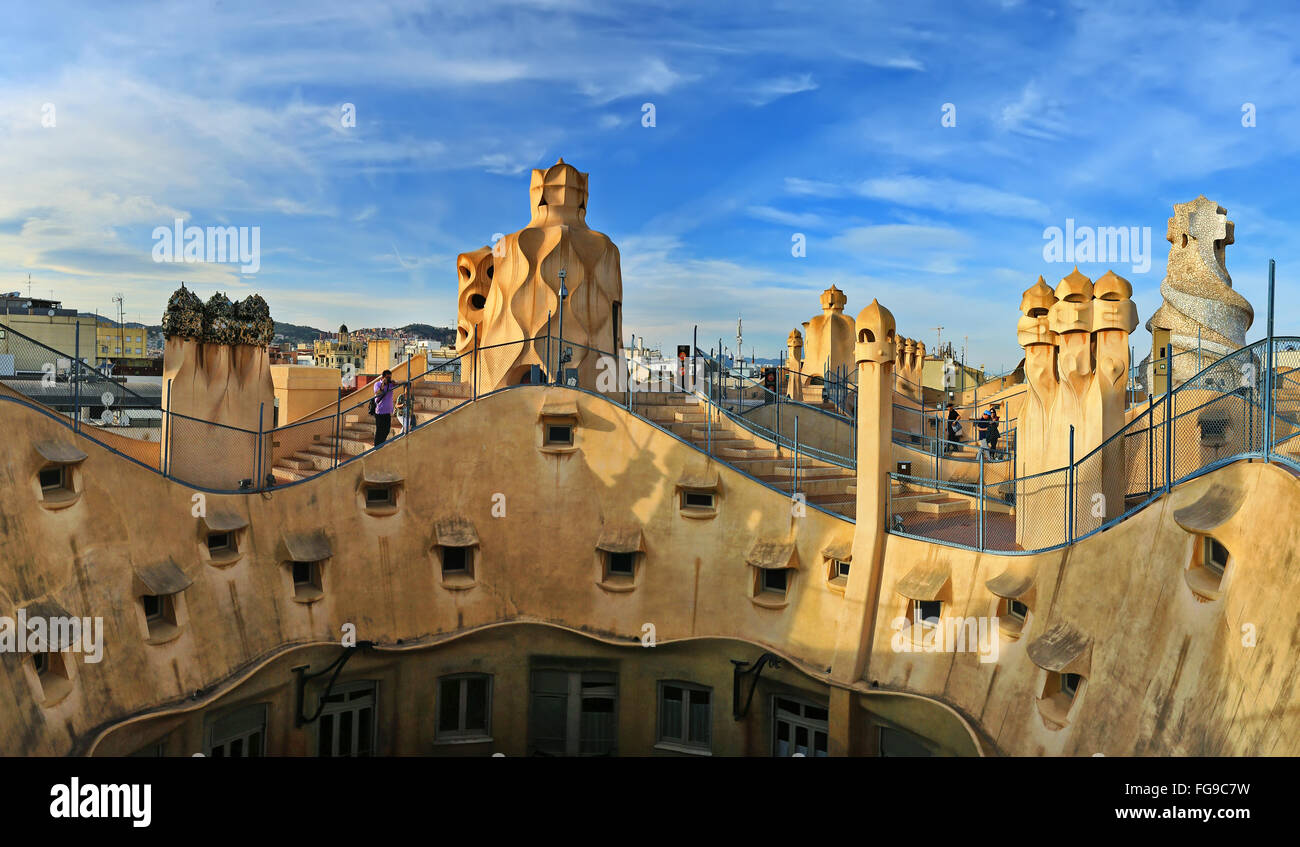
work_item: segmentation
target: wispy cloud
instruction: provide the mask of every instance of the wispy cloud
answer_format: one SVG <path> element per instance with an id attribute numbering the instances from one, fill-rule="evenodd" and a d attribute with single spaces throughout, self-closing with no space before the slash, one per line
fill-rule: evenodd
<path id="1" fill-rule="evenodd" d="M 780 98 L 799 93 L 816 90 L 819 85 L 814 81 L 811 72 L 796 75 L 786 76 L 763 80 L 756 84 L 750 91 L 749 100 L 752 104 L 759 106 L 765 105 Z"/>
<path id="2" fill-rule="evenodd" d="M 753 218 L 787 226 L 813 229 L 822 227 L 825 222 L 821 216 L 812 212 L 797 213 L 784 211 L 771 206 L 748 206 L 747 213 Z"/>

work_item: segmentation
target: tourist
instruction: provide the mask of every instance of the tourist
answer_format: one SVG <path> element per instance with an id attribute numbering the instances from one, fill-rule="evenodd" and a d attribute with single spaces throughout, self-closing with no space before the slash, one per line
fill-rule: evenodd
<path id="1" fill-rule="evenodd" d="M 978 447 L 981 452 L 987 455 L 988 443 L 988 431 L 991 419 L 991 408 L 977 418 L 976 424 L 977 440 Z"/>
<path id="2" fill-rule="evenodd" d="M 958 414 L 953 403 L 949 402 L 947 405 L 947 425 L 948 433 L 947 442 L 945 445 L 945 454 L 950 453 L 956 449 L 956 445 L 960 440 L 962 429 Z"/>
<path id="3" fill-rule="evenodd" d="M 391 420 L 394 409 L 394 384 L 390 370 L 384 370 L 380 379 L 376 383 L 373 390 L 374 396 L 374 413 L 376 428 L 374 446 L 378 446 L 386 440 L 391 428 Z"/>
<path id="4" fill-rule="evenodd" d="M 988 458 L 995 459 L 997 454 L 996 449 L 1000 434 L 998 423 L 999 422 L 997 407 L 991 407 L 989 411 L 990 419 L 987 427 L 986 436 L 988 444 Z"/>

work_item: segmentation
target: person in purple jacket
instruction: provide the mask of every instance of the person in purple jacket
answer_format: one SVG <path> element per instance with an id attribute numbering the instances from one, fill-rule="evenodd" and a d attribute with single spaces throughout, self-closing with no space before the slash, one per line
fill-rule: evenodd
<path id="1" fill-rule="evenodd" d="M 375 416 L 376 430 L 374 444 L 377 447 L 387 439 L 391 428 L 391 420 L 394 409 L 394 385 L 390 369 L 382 372 L 381 380 L 376 381 L 373 390 L 375 397 Z"/>

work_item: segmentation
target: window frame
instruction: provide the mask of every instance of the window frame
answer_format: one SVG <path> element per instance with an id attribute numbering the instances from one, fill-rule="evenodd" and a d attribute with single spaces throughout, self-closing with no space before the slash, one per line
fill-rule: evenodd
<path id="1" fill-rule="evenodd" d="M 320 703 L 321 712 L 316 722 L 316 758 L 329 758 L 377 757 L 379 741 L 379 713 L 378 706 L 379 680 L 357 680 L 338 685 L 329 692 L 330 697 L 342 697 L 344 701 Z M 331 717 L 329 732 L 331 742 L 337 742 L 337 722 L 333 719 L 345 713 L 353 714 L 359 723 L 361 712 L 367 708 L 371 711 L 369 749 L 365 753 L 337 755 L 322 756 L 325 728 L 324 717 Z M 360 736 L 354 725 L 351 737 L 353 749 L 357 748 Z M 363 703 L 364 695 L 369 693 L 369 703 Z M 322 698 L 326 692 L 321 691 Z"/>
<path id="2" fill-rule="evenodd" d="M 475 552 L 478 545 L 437 545 L 440 574 L 443 579 L 473 578 L 475 570 Z M 447 554 L 448 550 L 459 550 L 463 556 L 463 566 L 456 568 L 447 568 Z"/>
<path id="3" fill-rule="evenodd" d="M 324 596 L 323 564 L 325 560 L 309 561 L 289 560 L 290 577 L 294 593 L 294 600 L 301 602 L 312 602 Z M 297 570 L 300 565 L 308 568 L 308 579 L 299 581 Z"/>
<path id="4" fill-rule="evenodd" d="M 656 713 L 656 747 L 698 754 L 712 754 L 712 749 L 715 698 L 712 687 L 696 683 L 674 679 L 664 679 L 657 682 Z M 702 742 L 690 739 L 691 727 L 691 707 L 690 696 L 691 692 L 705 693 L 708 697 L 708 738 Z M 680 715 L 683 738 L 667 737 L 663 722 L 665 704 L 665 691 L 668 687 L 681 690 Z"/>
<path id="5" fill-rule="evenodd" d="M 680 504 L 681 510 L 687 510 L 706 511 L 716 509 L 716 495 L 713 491 L 694 489 L 682 489 Z M 688 502 L 693 497 L 708 497 L 708 504 Z"/>
<path id="6" fill-rule="evenodd" d="M 465 672 L 439 676 L 437 681 L 434 728 L 435 742 L 442 743 L 462 743 L 491 741 L 493 675 L 479 672 Z M 480 681 L 484 683 L 484 727 L 466 728 L 469 682 Z M 442 728 L 442 710 L 444 703 L 444 683 L 459 682 L 457 689 L 458 703 L 457 708 L 458 728 L 454 730 L 446 730 Z"/>
<path id="7" fill-rule="evenodd" d="M 219 554 L 231 554 L 237 552 L 237 545 L 234 531 L 226 530 L 224 531 L 214 531 L 207 533 L 205 541 L 208 551 L 210 555 Z M 216 545 L 213 544 L 213 539 L 218 537 L 224 537 L 223 543 Z"/>
<path id="8" fill-rule="evenodd" d="M 788 596 L 790 586 L 789 569 L 783 568 L 759 568 L 759 594 L 771 594 L 783 597 Z M 781 577 L 781 588 L 771 587 L 768 582 L 769 575 L 774 575 L 778 573 Z"/>
<path id="9" fill-rule="evenodd" d="M 41 468 L 38 472 L 38 480 L 43 494 L 51 492 L 69 489 L 69 467 L 64 464 L 51 464 Z M 43 477 L 52 472 L 58 474 L 57 483 L 50 484 L 45 482 Z"/>
<path id="10" fill-rule="evenodd" d="M 575 446 L 575 425 L 572 421 L 546 420 L 543 424 L 543 446 L 550 447 L 566 448 Z M 553 438 L 553 431 L 560 428 L 567 430 L 568 435 L 567 440 Z"/>
<path id="11" fill-rule="evenodd" d="M 211 758 L 236 758 L 225 752 L 220 756 L 214 755 L 218 745 L 227 749 L 234 741 L 244 741 L 243 754 L 237 758 L 262 758 L 266 756 L 269 709 L 269 702 L 242 705 L 223 710 L 205 721 L 204 730 L 204 756 Z M 213 739 L 214 731 L 219 723 L 241 715 L 251 715 L 255 712 L 260 712 L 256 722 L 257 728 L 227 735 L 218 742 Z M 260 736 L 256 755 L 249 755 L 250 746 L 247 742 L 254 735 Z"/>
<path id="12" fill-rule="evenodd" d="M 791 726 L 791 738 L 788 744 L 791 751 L 786 757 L 793 757 L 797 750 L 795 740 L 795 730 L 801 727 L 809 731 L 809 741 L 808 750 L 814 755 L 804 757 L 829 757 L 829 706 L 813 702 L 798 695 L 775 693 L 770 698 L 771 716 L 771 756 L 782 757 L 779 752 L 779 724 L 783 721 Z M 820 731 L 826 743 L 826 752 L 821 756 L 816 755 L 816 735 Z M 784 708 L 779 704 L 782 700 L 798 705 L 800 710 L 796 713 Z M 823 719 L 808 716 L 806 711 L 811 708 L 827 713 Z"/>
<path id="13" fill-rule="evenodd" d="M 617 553 L 610 551 L 603 551 L 605 562 L 605 578 L 635 578 L 638 555 L 637 551 Z M 625 558 L 627 563 L 626 570 L 615 569 L 615 557 Z"/>

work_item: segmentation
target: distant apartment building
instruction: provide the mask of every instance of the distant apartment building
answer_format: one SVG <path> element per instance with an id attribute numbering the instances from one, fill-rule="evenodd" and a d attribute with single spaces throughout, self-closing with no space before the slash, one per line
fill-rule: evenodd
<path id="1" fill-rule="evenodd" d="M 96 327 L 96 352 L 100 359 L 143 359 L 148 357 L 148 342 L 146 328 L 119 326 L 101 317 Z"/>
<path id="2" fill-rule="evenodd" d="M 313 345 L 312 357 L 317 367 L 335 368 L 346 372 L 350 366 L 353 372 L 361 372 L 365 364 L 367 347 L 365 340 L 353 337 L 346 325 L 341 325 L 335 339 L 316 340 Z"/>
<path id="3" fill-rule="evenodd" d="M 0 338 L 0 354 L 12 355 L 21 360 L 35 357 L 39 348 L 31 341 L 70 356 L 79 351 L 82 359 L 93 366 L 98 363 L 95 318 L 78 316 L 76 309 L 63 309 L 61 301 L 24 296 L 19 291 L 0 295 L 0 321 L 7 329 Z M 19 337 L 10 338 L 11 333 L 19 333 Z M 23 336 L 31 340 L 24 343 Z"/>

